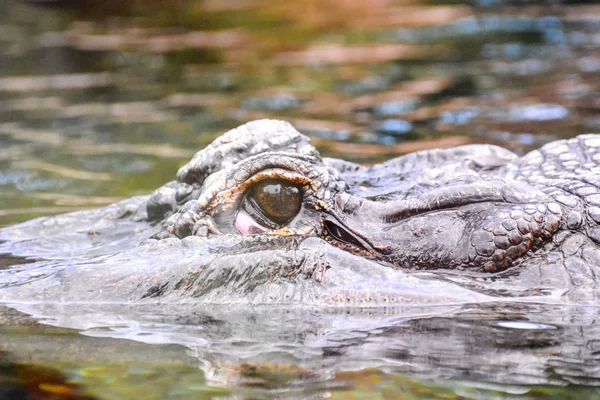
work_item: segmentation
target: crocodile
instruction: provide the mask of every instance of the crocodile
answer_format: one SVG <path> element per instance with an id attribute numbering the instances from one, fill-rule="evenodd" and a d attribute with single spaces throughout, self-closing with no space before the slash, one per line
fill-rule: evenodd
<path id="1" fill-rule="evenodd" d="M 103 208 L 38 219 L 0 230 L 0 252 L 11 256 L 11 266 L 0 269 L 0 301 L 137 301 L 141 302 L 198 301 L 209 303 L 281 303 L 367 305 L 495 301 L 507 299 L 579 303 L 598 302 L 597 278 L 600 274 L 600 136 L 591 134 L 552 142 L 521 157 L 506 149 L 492 145 L 470 145 L 412 153 L 369 166 L 321 156 L 309 139 L 284 121 L 262 120 L 249 122 L 218 137 L 178 171 L 177 177 L 148 196 L 137 196 Z"/>

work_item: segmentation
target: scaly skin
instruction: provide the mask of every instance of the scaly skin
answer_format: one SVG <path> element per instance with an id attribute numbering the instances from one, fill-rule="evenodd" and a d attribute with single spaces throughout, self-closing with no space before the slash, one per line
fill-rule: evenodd
<path id="1" fill-rule="evenodd" d="M 317 302 L 329 301 L 378 303 L 382 298 L 407 302 L 406 292 L 395 296 L 393 282 L 406 282 L 411 270 L 436 271 L 431 276 L 461 290 L 446 294 L 467 300 L 462 289 L 491 296 L 522 297 L 554 294 L 567 301 L 596 302 L 600 257 L 600 164 L 600 136 L 588 135 L 550 144 L 521 158 L 504 149 L 488 145 L 470 145 L 451 149 L 417 152 L 369 167 L 334 159 L 322 158 L 307 138 L 283 121 L 254 121 L 224 134 L 192 158 L 177 174 L 177 179 L 158 189 L 148 198 L 136 198 L 99 211 L 92 217 L 106 219 L 104 234 L 116 236 L 115 230 L 137 232 L 128 242 L 129 249 L 142 245 L 157 248 L 159 242 L 174 243 L 185 238 L 202 238 L 202 259 L 192 271 L 189 267 L 178 270 L 164 260 L 166 271 L 153 269 L 153 274 L 137 280 L 128 275 L 113 276 L 122 290 L 128 280 L 127 300 L 135 300 L 181 296 L 214 300 L 222 294 L 242 290 L 262 299 Z M 301 210 L 287 225 L 255 236 L 243 236 L 235 225 L 236 216 L 250 187 L 263 179 L 282 179 L 304 187 Z M 18 255 L 35 255 L 36 251 L 14 240 L 15 234 L 30 238 L 36 222 L 0 230 L 0 238 L 7 241 L 0 250 Z M 106 246 L 119 250 L 114 238 L 104 237 L 91 250 L 85 246 L 78 254 L 106 254 Z M 69 216 L 55 218 L 53 224 L 64 228 Z M 61 280 L 73 281 L 86 275 L 81 271 Z M 272 293 L 263 286 L 271 279 L 277 289 Z M 287 293 L 295 286 L 302 287 L 301 294 Z M 98 277 L 98 288 L 110 280 Z M 357 284 L 366 278 L 368 290 Z"/>

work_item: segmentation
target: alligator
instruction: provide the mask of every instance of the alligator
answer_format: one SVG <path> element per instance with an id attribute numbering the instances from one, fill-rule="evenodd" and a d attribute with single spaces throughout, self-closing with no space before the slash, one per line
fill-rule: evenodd
<path id="1" fill-rule="evenodd" d="M 177 177 L 148 196 L 134 197 L 103 208 L 38 219 L 0 230 L 0 253 L 11 254 L 11 267 L 0 268 L 0 301 L 197 301 L 212 303 L 283 303 L 364 305 L 469 302 L 505 299 L 579 303 L 598 302 L 597 278 L 600 274 L 600 135 L 588 135 L 552 142 L 521 157 L 495 145 L 472 145 L 416 152 L 369 166 L 321 156 L 308 139 L 285 121 L 264 120 L 249 122 L 218 137 L 178 171 Z"/>

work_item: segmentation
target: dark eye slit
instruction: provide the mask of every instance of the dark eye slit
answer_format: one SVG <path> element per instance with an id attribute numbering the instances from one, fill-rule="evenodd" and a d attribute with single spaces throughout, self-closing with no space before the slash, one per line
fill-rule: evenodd
<path id="1" fill-rule="evenodd" d="M 324 225 L 325 229 L 336 239 L 341 242 L 353 245 L 361 249 L 366 249 L 363 243 L 357 239 L 354 235 L 334 222 L 329 220 L 325 220 Z"/>

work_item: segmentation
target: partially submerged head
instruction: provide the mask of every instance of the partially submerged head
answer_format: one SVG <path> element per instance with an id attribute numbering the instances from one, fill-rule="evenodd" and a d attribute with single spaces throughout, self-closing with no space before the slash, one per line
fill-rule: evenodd
<path id="1" fill-rule="evenodd" d="M 6 275 L 8 290 L 0 290 L 0 299 L 61 299 L 67 301 L 198 301 L 212 303 L 264 303 L 380 305 L 486 301 L 488 294 L 510 297 L 546 294 L 549 287 L 564 291 L 569 278 L 549 261 L 534 268 L 519 268 L 517 280 L 513 268 L 546 244 L 558 228 L 563 209 L 526 181 L 513 177 L 517 156 L 496 146 L 478 145 L 419 152 L 367 167 L 336 159 L 322 158 L 306 137 L 284 121 L 254 121 L 224 134 L 194 156 L 177 174 L 177 179 L 156 190 L 150 197 L 129 199 L 103 209 L 41 219 L 0 231 L 0 252 L 59 260 L 37 268 L 35 280 L 27 269 Z"/>
<path id="2" fill-rule="evenodd" d="M 517 157 L 508 151 L 492 146 L 466 146 L 449 150 L 436 150 L 413 154 L 367 168 L 347 162 L 322 158 L 307 139 L 286 122 L 265 120 L 249 123 L 229 132 L 195 155 L 192 161 L 180 169 L 177 181 L 157 190 L 148 204 L 148 214 L 157 219 L 167 217 L 157 238 L 218 235 L 223 234 L 256 235 L 316 236 L 341 249 L 397 267 L 412 269 L 457 269 L 484 272 L 502 271 L 519 261 L 524 254 L 541 246 L 558 228 L 560 209 L 546 204 L 546 195 L 524 182 L 504 179 L 498 172 Z"/>

